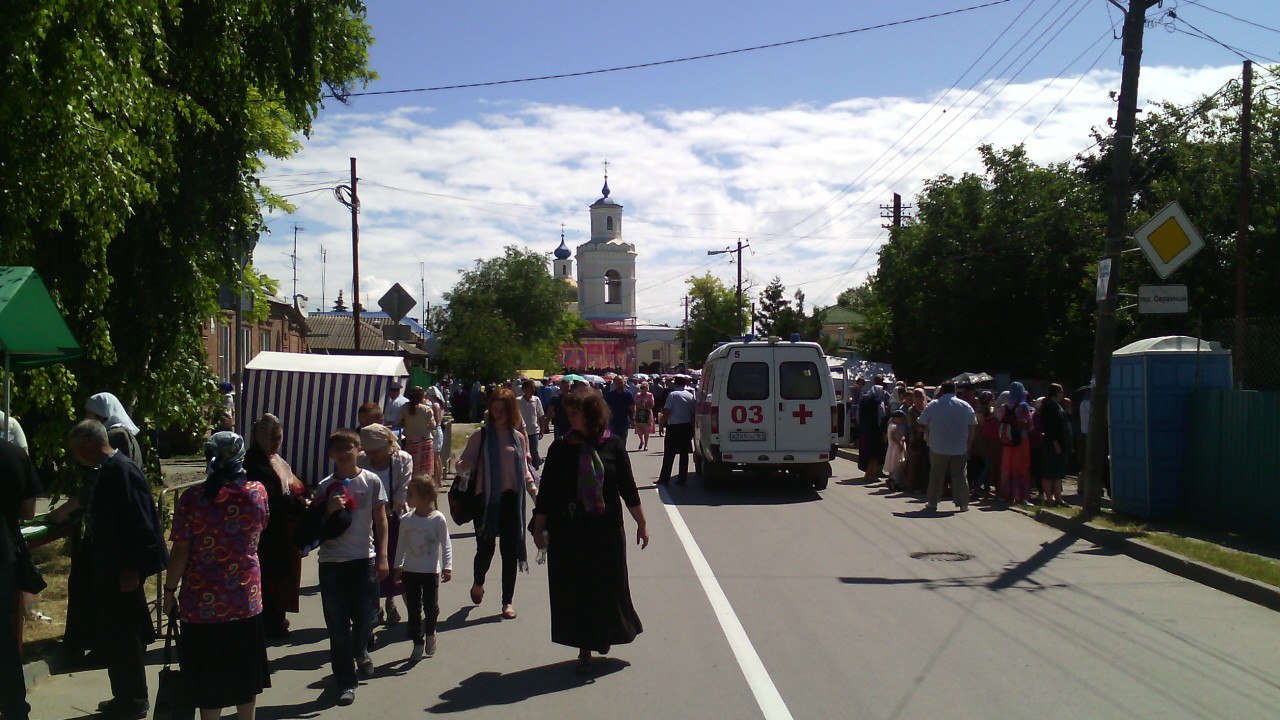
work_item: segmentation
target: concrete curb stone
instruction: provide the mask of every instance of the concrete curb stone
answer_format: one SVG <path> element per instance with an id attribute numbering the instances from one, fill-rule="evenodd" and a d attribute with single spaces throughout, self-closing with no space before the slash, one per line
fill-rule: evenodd
<path id="1" fill-rule="evenodd" d="M 64 670 L 65 660 L 63 647 L 60 643 L 45 657 L 23 663 L 23 670 L 25 687 L 29 690 L 34 686 L 53 674 L 57 674 Z"/>

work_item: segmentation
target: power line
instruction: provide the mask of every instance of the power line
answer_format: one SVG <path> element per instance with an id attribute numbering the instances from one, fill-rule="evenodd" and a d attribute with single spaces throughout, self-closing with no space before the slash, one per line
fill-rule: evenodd
<path id="1" fill-rule="evenodd" d="M 1166 14 L 1175 21 L 1183 24 L 1192 29 L 1194 33 L 1183 31 L 1175 26 L 1175 30 L 1191 36 L 1207 40 L 1214 43 L 1235 54 L 1243 60 L 1259 59 L 1269 63 L 1280 62 L 1266 56 L 1230 45 L 1221 41 L 1182 18 L 1176 11 L 1170 10 Z"/>
<path id="2" fill-rule="evenodd" d="M 1189 0 L 1188 4 L 1190 4 L 1200 8 L 1238 21 L 1245 24 L 1280 34 L 1280 28 L 1273 27 L 1219 10 L 1195 0 Z"/>
<path id="3" fill-rule="evenodd" d="M 985 3 L 927 15 L 836 32 L 730 50 L 656 61 L 584 71 L 502 80 L 404 89 L 342 93 L 331 93 L 325 96 L 341 100 L 353 97 L 391 95 L 486 87 L 588 76 L 676 64 L 746 53 L 811 42 L 904 25 L 960 14 L 1007 3 L 1013 0 L 992 0 Z"/>

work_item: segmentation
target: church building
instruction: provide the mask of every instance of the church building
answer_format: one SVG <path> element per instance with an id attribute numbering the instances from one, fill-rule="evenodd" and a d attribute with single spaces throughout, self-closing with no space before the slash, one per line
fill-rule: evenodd
<path id="1" fill-rule="evenodd" d="M 570 305 L 592 327 L 579 344 L 562 347 L 562 365 L 571 370 L 612 370 L 630 373 L 637 372 L 635 319 L 636 315 L 636 250 L 634 245 L 624 241 L 622 233 L 623 206 L 612 198 L 606 174 L 601 197 L 590 206 L 591 233 L 589 241 L 578 246 L 573 253 L 567 248 L 562 231 L 560 246 L 554 251 L 553 274 L 566 285 L 566 298 Z"/>

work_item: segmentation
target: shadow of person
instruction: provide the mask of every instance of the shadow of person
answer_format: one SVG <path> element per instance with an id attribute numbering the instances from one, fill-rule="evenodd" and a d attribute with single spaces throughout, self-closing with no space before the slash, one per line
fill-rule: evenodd
<path id="1" fill-rule="evenodd" d="M 318 698 L 306 702 L 288 705 L 258 705 L 255 717 L 259 720 L 285 720 L 306 719 L 319 717 L 323 711 L 336 707 L 336 691 L 327 688 Z"/>
<path id="2" fill-rule="evenodd" d="M 462 607 L 438 623 L 436 632 L 442 632 L 459 629 L 466 627 L 501 622 L 500 616 L 490 616 L 474 619 L 469 618 L 470 613 L 477 607 L 469 605 Z"/>
<path id="3" fill-rule="evenodd" d="M 441 702 L 426 709 L 430 713 L 451 713 L 472 711 L 483 707 L 515 704 L 538 696 L 570 690 L 589 684 L 595 679 L 615 673 L 631 665 L 628 661 L 605 657 L 593 659 L 591 674 L 583 676 L 575 674 L 576 660 L 550 664 L 509 673 L 481 672 L 461 681 L 457 687 L 440 694 Z"/>

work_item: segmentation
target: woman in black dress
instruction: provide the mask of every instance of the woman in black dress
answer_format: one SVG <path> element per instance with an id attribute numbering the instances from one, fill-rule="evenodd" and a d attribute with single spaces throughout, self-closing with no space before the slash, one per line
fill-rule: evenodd
<path id="1" fill-rule="evenodd" d="M 626 540 L 621 509 L 625 506 L 637 524 L 636 541 L 643 549 L 648 543 L 646 520 L 624 443 L 608 431 L 609 411 L 601 395 L 587 388 L 579 388 L 563 399 L 572 430 L 554 442 L 548 450 L 533 520 L 535 545 L 547 549 L 552 633 L 553 642 L 579 649 L 576 673 L 590 673 L 591 652 L 607 653 L 612 645 L 630 643 L 643 629 L 630 597 L 626 559 Z"/>

